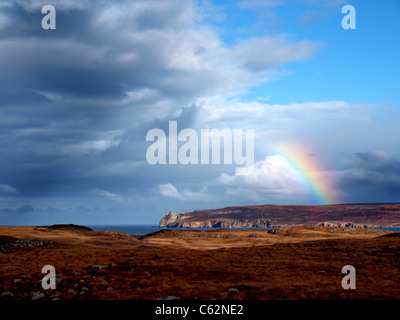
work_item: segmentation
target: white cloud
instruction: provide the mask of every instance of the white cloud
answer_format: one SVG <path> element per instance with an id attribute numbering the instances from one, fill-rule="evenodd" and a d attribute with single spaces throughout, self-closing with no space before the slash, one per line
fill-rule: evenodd
<path id="1" fill-rule="evenodd" d="M 99 189 L 95 188 L 94 190 L 93 188 L 93 193 L 94 193 L 101 196 L 106 197 L 112 200 L 120 201 L 124 201 L 125 199 L 124 197 L 118 194 L 114 193 L 101 189 Z"/>
<path id="2" fill-rule="evenodd" d="M 5 184 L 0 184 L 0 191 L 11 194 L 17 194 L 18 192 L 15 188 Z"/>
<path id="3" fill-rule="evenodd" d="M 282 5 L 285 3 L 285 0 L 242 0 L 238 3 L 238 7 L 241 8 L 247 9 L 250 8 L 263 8 L 274 7 Z"/>
<path id="4" fill-rule="evenodd" d="M 313 52 L 321 46 L 323 42 L 313 42 L 306 40 L 298 42 L 294 42 L 282 37 L 263 36 L 263 37 L 244 39 L 238 45 L 233 48 L 233 57 L 247 69 L 253 72 L 260 72 L 286 63 L 292 61 L 305 60 L 310 58 Z"/>
<path id="5" fill-rule="evenodd" d="M 209 97 L 203 104 L 198 116 L 198 128 L 243 128 L 254 129 L 255 135 L 255 151 L 259 153 L 255 160 L 259 160 L 268 154 L 277 153 L 273 148 L 284 142 L 305 142 L 321 153 L 331 152 L 325 155 L 329 157 L 338 150 L 342 152 L 354 152 L 354 145 L 357 145 L 359 152 L 365 152 L 375 149 L 380 149 L 390 153 L 396 145 L 399 118 L 396 110 L 392 107 L 379 104 L 367 104 L 351 103 L 343 101 L 323 101 L 319 102 L 311 101 L 299 103 L 281 104 L 273 104 L 260 101 L 245 102 L 237 100 L 227 101 L 223 96 Z M 386 126 L 381 126 L 384 120 Z"/>
<path id="6" fill-rule="evenodd" d="M 268 156 L 263 160 L 255 163 L 253 167 L 249 169 L 246 175 L 234 174 L 235 175 L 222 174 L 217 180 L 217 182 L 228 187 L 227 194 L 231 196 L 236 196 L 247 197 L 251 199 L 256 199 L 260 200 L 268 196 L 280 194 L 281 195 L 301 195 L 307 183 L 302 173 L 292 166 L 287 159 L 280 155 L 274 155 L 272 156 Z"/>
<path id="7" fill-rule="evenodd" d="M 12 22 L 12 20 L 7 16 L 0 13 L 0 30 L 4 28 L 9 26 Z"/>
<path id="8" fill-rule="evenodd" d="M 89 1 L 75 0 L 54 0 L 50 3 L 58 10 L 62 10 L 74 8 L 77 9 L 89 8 L 94 4 Z M 48 1 L 44 1 L 42 0 L 38 1 L 26 0 L 1 0 L 5 2 L 5 5 L 10 4 L 18 4 L 20 7 L 31 10 L 40 10 L 43 6 L 48 4 Z"/>
<path id="9" fill-rule="evenodd" d="M 161 184 L 158 186 L 159 192 L 162 195 L 167 197 L 180 198 L 181 196 L 178 191 L 172 184 L 168 183 L 169 184 Z"/>
<path id="10" fill-rule="evenodd" d="M 86 141 L 75 144 L 67 145 L 62 147 L 62 152 L 70 154 L 76 154 L 80 155 L 89 153 L 93 151 L 104 151 L 114 146 L 118 146 L 121 140 L 121 136 L 124 131 L 118 130 L 113 131 L 109 131 L 102 134 L 101 133 L 102 139 L 90 141 Z"/>
<path id="11" fill-rule="evenodd" d="M 227 101 L 222 97 L 210 97 L 203 108 L 209 121 L 220 121 L 226 119 L 230 122 L 250 119 L 254 121 L 262 120 L 264 125 L 266 120 L 269 123 L 278 122 L 280 127 L 282 127 L 282 120 L 305 121 L 309 123 L 309 120 L 316 119 L 330 119 L 333 117 L 339 117 L 346 116 L 355 112 L 360 118 L 363 116 L 360 111 L 366 111 L 369 106 L 352 104 L 342 101 L 330 101 L 314 102 L 312 101 L 300 103 L 280 104 L 271 104 L 260 102 L 255 102 Z"/>
<path id="12" fill-rule="evenodd" d="M 175 199 L 190 201 L 202 200 L 203 201 L 213 201 L 214 199 L 215 198 L 210 195 L 209 195 L 206 187 L 204 187 L 198 192 L 193 191 L 188 189 L 184 189 L 180 191 L 174 186 L 170 183 L 166 184 L 162 184 L 158 185 L 158 193 L 166 197 L 177 198 Z"/>
<path id="13" fill-rule="evenodd" d="M 284 5 L 288 6 L 292 4 L 293 1 L 289 0 L 241 0 L 237 7 L 246 9 L 250 8 L 254 9 L 275 7 Z M 301 1 L 296 1 L 296 5 L 315 5 L 331 7 L 335 7 L 342 4 L 347 1 L 345 0 L 299 0 Z"/>
<path id="14" fill-rule="evenodd" d="M 295 204 L 310 204 L 310 199 L 314 199 L 320 201 L 320 195 L 316 193 L 314 183 L 318 182 L 318 189 L 333 202 L 338 201 L 345 196 L 343 192 L 337 188 L 337 182 L 341 177 L 341 172 L 331 170 L 327 170 L 322 167 L 309 168 L 308 171 L 301 171 L 285 157 L 281 155 L 265 156 L 265 159 L 257 162 L 251 167 L 243 168 L 246 174 L 241 174 L 240 170 L 232 175 L 224 173 L 217 179 L 212 184 L 226 187 L 225 195 L 230 198 L 247 199 L 254 201 L 266 203 Z"/>

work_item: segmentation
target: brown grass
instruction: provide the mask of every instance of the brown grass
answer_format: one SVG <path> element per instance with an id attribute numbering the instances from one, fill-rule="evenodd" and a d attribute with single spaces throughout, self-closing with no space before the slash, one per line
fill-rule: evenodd
<path id="1" fill-rule="evenodd" d="M 400 238 L 385 231 L 352 228 L 322 227 L 302 227 L 298 226 L 269 232 L 265 230 L 216 230 L 204 232 L 198 231 L 166 231 L 153 234 L 140 240 L 124 234 L 96 231 L 41 230 L 31 227 L 0 228 L 0 234 L 21 239 L 38 239 L 57 242 L 58 246 L 26 247 L 10 250 L 0 255 L 0 293 L 7 291 L 13 294 L 0 299 L 31 299 L 35 292 L 44 293 L 43 299 L 154 299 L 173 296 L 184 299 L 400 299 Z M 48 263 L 56 268 L 58 281 L 56 290 L 45 290 L 41 288 L 41 268 Z M 344 290 L 341 286 L 341 268 L 347 264 L 353 265 L 357 272 L 357 290 Z M 105 265 L 101 269 L 94 265 Z"/>

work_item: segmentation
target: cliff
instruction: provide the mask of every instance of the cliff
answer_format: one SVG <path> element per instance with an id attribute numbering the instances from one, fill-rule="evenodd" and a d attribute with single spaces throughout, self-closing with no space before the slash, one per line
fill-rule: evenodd
<path id="1" fill-rule="evenodd" d="M 256 228 L 283 227 L 303 224 L 307 225 L 330 226 L 353 227 L 385 228 L 400 228 L 400 204 L 396 203 L 380 203 L 378 204 L 351 204 L 329 205 L 314 206 L 296 205 L 271 205 L 228 207 L 219 209 L 205 210 L 197 210 L 192 212 L 182 213 L 169 212 L 160 220 L 160 227 L 179 228 L 208 228 L 212 227 L 229 228 Z"/>

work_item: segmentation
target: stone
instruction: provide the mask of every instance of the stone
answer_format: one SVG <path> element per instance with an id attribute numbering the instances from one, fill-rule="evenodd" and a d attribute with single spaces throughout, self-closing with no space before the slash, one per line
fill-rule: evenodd
<path id="1" fill-rule="evenodd" d="M 180 298 L 178 297 L 173 295 L 169 295 L 165 297 L 156 298 L 155 300 L 175 300 Z"/>
<path id="2" fill-rule="evenodd" d="M 258 238 L 262 237 L 258 234 L 254 233 L 250 234 L 248 237 L 254 238 Z"/>
<path id="3" fill-rule="evenodd" d="M 12 297 L 14 294 L 12 292 L 8 291 L 4 291 L 3 293 L 2 291 L 1 297 Z"/>
<path id="4" fill-rule="evenodd" d="M 92 268 L 97 268 L 101 269 L 102 268 L 106 268 L 110 266 L 108 265 L 100 264 L 99 264 L 92 265 Z"/>
<path id="5" fill-rule="evenodd" d="M 32 300 L 38 300 L 43 298 L 44 296 L 44 294 L 40 292 L 34 292 L 32 298 Z"/>

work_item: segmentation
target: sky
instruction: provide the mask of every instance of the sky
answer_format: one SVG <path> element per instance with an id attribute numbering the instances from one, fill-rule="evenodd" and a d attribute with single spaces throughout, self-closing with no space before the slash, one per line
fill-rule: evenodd
<path id="1" fill-rule="evenodd" d="M 67 223 L 94 225 L 109 224 L 156 224 L 169 211 L 182 212 L 242 205 L 278 204 L 310 204 L 392 202 L 400 202 L 400 39 L 400 1 L 282 0 L 122 0 L 108 1 L 74 0 L 56 1 L 4 0 L 0 5 L 0 225 L 45 225 Z M 231 164 L 221 156 L 219 163 L 184 163 L 185 155 L 200 159 L 202 150 L 201 130 L 228 132 L 233 140 L 233 147 L 254 158 L 254 163 L 245 167 L 224 142 L 207 148 L 211 158 L 215 153 L 234 155 Z M 42 6 L 52 4 L 56 11 L 56 29 L 42 29 Z M 346 4 L 355 7 L 356 29 L 344 29 L 341 21 L 348 14 L 341 11 Z M 166 162 L 151 163 L 146 155 L 156 145 L 155 157 L 161 160 L 163 145 L 166 150 Z M 171 123 L 176 123 L 180 141 L 173 148 L 174 132 L 170 132 Z M 245 132 L 254 132 L 254 139 L 245 140 Z M 170 163 L 175 151 L 178 156 L 177 164 Z M 157 137 L 149 138 L 149 132 L 158 132 Z M 244 133 L 235 140 L 234 131 Z"/>

